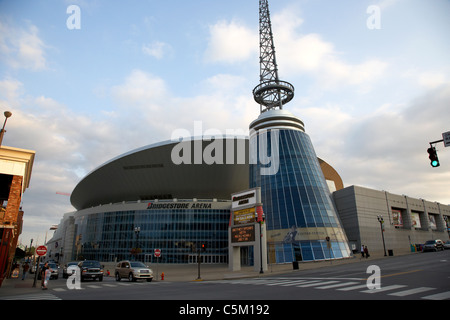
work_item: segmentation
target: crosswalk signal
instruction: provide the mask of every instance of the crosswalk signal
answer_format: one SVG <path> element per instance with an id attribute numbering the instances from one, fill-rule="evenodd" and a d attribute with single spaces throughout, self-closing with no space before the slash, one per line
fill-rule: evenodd
<path id="1" fill-rule="evenodd" d="M 439 167 L 440 165 L 439 161 L 435 147 L 432 147 L 431 145 L 431 147 L 427 149 L 427 151 L 429 154 L 429 158 L 431 162 L 430 163 L 432 167 Z"/>

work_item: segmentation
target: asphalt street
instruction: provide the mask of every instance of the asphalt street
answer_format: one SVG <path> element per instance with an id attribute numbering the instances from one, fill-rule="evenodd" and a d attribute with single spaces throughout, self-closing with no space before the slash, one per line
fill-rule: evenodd
<path id="1" fill-rule="evenodd" d="M 203 281 L 162 281 L 144 282 L 146 281 L 129 282 L 125 280 L 118 282 L 112 277 L 105 277 L 102 282 L 96 281 L 86 281 L 81 283 L 81 290 L 68 289 L 66 279 L 51 280 L 48 290 L 24 288 L 31 282 L 23 282 L 19 279 L 10 279 L 8 284 L 0 289 L 0 300 L 126 300 L 175 301 L 179 304 L 185 301 L 287 301 L 312 300 L 450 300 L 450 249 L 446 251 L 414 254 L 396 257 L 384 257 L 377 259 L 358 260 L 354 263 L 340 264 L 329 262 L 317 269 L 301 270 L 293 270 L 276 274 L 268 272 L 262 275 L 227 278 L 218 270 L 217 278 Z M 15 286 L 11 286 L 14 280 Z"/>

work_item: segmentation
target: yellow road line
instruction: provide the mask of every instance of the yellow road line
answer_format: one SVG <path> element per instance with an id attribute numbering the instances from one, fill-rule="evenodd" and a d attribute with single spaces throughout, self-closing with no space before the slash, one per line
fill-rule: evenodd
<path id="1" fill-rule="evenodd" d="M 380 278 L 384 278 L 394 276 L 401 275 L 405 274 L 419 272 L 424 270 L 421 269 L 417 269 L 419 270 L 414 270 L 408 271 L 392 274 L 391 274 L 380 276 Z M 368 279 L 369 278 L 365 279 L 368 280 Z"/>

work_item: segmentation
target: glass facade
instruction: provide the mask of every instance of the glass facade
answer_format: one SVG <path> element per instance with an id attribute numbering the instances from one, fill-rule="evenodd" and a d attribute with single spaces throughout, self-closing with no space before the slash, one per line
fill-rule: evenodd
<path id="1" fill-rule="evenodd" d="M 261 140 L 261 134 L 250 137 L 250 145 L 260 154 L 259 148 L 267 148 L 267 155 L 277 147 L 279 165 L 277 173 L 262 175 L 260 170 L 264 167 L 259 160 L 250 166 L 250 187 L 261 187 L 261 193 L 268 233 L 269 263 L 282 263 L 296 261 L 306 261 L 349 257 L 350 253 L 346 237 L 336 213 L 329 190 L 309 136 L 300 130 L 280 129 L 265 130 L 266 137 Z M 277 139 L 272 139 L 271 135 L 274 135 L 275 130 Z"/>
<path id="2" fill-rule="evenodd" d="M 157 262 L 164 263 L 197 263 L 197 249 L 201 243 L 206 244 L 206 249 L 201 255 L 202 263 L 227 263 L 228 257 L 228 224 L 230 216 L 230 202 L 177 202 L 178 206 L 170 202 L 159 201 L 160 207 L 134 210 L 122 210 L 75 215 L 75 223 L 76 227 L 73 259 L 92 259 L 102 261 L 118 261 L 126 259 L 138 260 L 146 262 L 155 262 L 154 249 L 161 249 L 162 256 Z M 135 228 L 139 228 L 139 233 L 135 232 Z"/>

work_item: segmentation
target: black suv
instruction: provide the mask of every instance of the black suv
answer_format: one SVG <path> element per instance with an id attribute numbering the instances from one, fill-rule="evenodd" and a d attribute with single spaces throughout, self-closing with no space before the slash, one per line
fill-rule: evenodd
<path id="1" fill-rule="evenodd" d="M 104 280 L 103 279 L 103 267 L 100 263 L 99 261 L 91 260 L 87 260 L 79 262 L 78 266 L 80 269 L 80 280 L 82 281 L 86 279 L 97 279 L 100 281 Z"/>
<path id="2" fill-rule="evenodd" d="M 423 252 L 429 251 L 433 251 L 444 250 L 444 244 L 442 240 L 427 240 L 423 246 Z"/>

